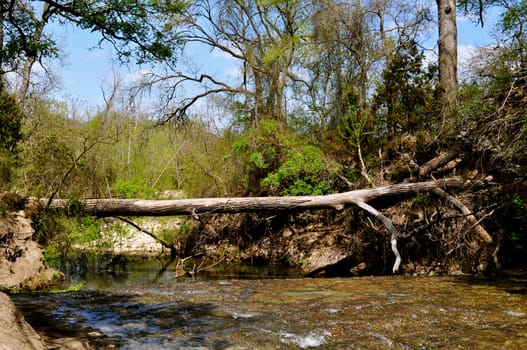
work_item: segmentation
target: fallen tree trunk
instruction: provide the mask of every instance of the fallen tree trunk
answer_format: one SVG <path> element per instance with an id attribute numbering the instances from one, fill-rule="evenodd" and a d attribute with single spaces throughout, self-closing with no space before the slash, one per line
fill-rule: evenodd
<path id="1" fill-rule="evenodd" d="M 458 178 L 450 178 L 442 180 L 414 183 L 406 183 L 367 189 L 363 189 L 329 195 L 307 196 L 272 197 L 244 197 L 222 198 L 208 198 L 169 200 L 150 200 L 113 198 L 95 199 L 82 199 L 72 205 L 80 205 L 83 212 L 100 217 L 119 216 L 156 216 L 195 215 L 215 213 L 227 213 L 269 211 L 298 211 L 314 209 L 330 209 L 341 210 L 348 206 L 370 201 L 379 197 L 396 196 L 424 192 L 429 192 L 436 188 L 452 189 L 470 185 L 470 183 Z M 55 210 L 70 211 L 72 202 L 66 199 L 54 199 L 49 201 L 45 197 L 41 199 L 31 199 L 25 207 L 32 208 L 44 208 Z"/>
<path id="2" fill-rule="evenodd" d="M 173 200 L 150 200 L 110 198 L 100 199 L 82 199 L 77 202 L 64 199 L 30 199 L 26 205 L 26 209 L 45 208 L 53 210 L 70 211 L 72 207 L 79 204 L 83 212 L 100 217 L 117 216 L 159 216 L 192 215 L 196 217 L 203 214 L 269 211 L 298 211 L 318 209 L 330 209 L 341 210 L 348 206 L 355 205 L 368 212 L 380 221 L 391 234 L 391 245 L 396 258 L 393 268 L 393 273 L 397 272 L 401 259 L 397 247 L 398 232 L 389 219 L 366 202 L 383 197 L 404 195 L 427 192 L 439 193 L 444 190 L 460 188 L 470 186 L 475 183 L 454 177 L 442 180 L 414 183 L 404 183 L 368 189 L 363 189 L 328 195 L 308 196 L 269 197 L 204 198 Z M 476 230 L 485 241 L 490 243 L 492 239 L 481 226 Z M 466 215 L 466 207 L 461 211 Z"/>

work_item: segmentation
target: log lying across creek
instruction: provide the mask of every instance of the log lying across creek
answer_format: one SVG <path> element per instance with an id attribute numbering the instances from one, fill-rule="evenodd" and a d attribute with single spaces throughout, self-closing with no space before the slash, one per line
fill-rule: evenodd
<path id="1" fill-rule="evenodd" d="M 39 207 L 54 210 L 69 211 L 73 203 L 80 206 L 85 213 L 100 217 L 119 216 L 163 216 L 190 215 L 197 217 L 202 214 L 271 211 L 297 211 L 323 209 L 330 209 L 341 210 L 348 206 L 355 205 L 366 211 L 380 221 L 391 234 L 391 246 L 396 258 L 393 268 L 394 273 L 398 271 L 401 260 L 397 247 L 398 232 L 391 221 L 367 202 L 383 197 L 393 197 L 426 192 L 433 193 L 448 200 L 473 222 L 475 217 L 455 198 L 444 194 L 450 189 L 457 189 L 471 186 L 475 183 L 456 177 L 439 180 L 413 183 L 404 183 L 366 189 L 362 189 L 335 194 L 312 196 L 256 197 L 206 198 L 170 200 L 150 200 L 113 198 L 93 199 L 83 199 L 74 202 L 66 199 L 30 199 L 25 208 L 32 209 Z M 483 240 L 488 243 L 492 242 L 492 238 L 483 227 L 476 223 L 476 231 Z"/>

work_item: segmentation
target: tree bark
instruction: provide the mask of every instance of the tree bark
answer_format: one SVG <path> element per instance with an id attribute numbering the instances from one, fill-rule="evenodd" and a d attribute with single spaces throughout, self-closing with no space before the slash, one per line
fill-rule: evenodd
<path id="1" fill-rule="evenodd" d="M 443 125 L 449 119 L 453 117 L 457 108 L 457 99 L 456 95 L 458 82 L 457 71 L 457 33 L 456 10 L 456 0 L 436 0 L 438 11 L 439 37 L 438 41 L 439 51 L 439 72 L 440 86 L 442 89 L 441 108 L 441 112 L 443 119 Z"/>
<path id="2" fill-rule="evenodd" d="M 457 157 L 457 153 L 453 152 L 442 152 L 438 155 L 424 164 L 419 168 L 419 179 L 423 179 L 430 173 L 440 167 L 446 164 Z"/>
<path id="3" fill-rule="evenodd" d="M 485 242 L 490 243 L 493 241 L 490 235 L 479 223 L 477 219 L 467 207 L 456 198 L 447 193 L 443 190 L 439 188 L 436 188 L 431 191 L 441 198 L 445 199 L 452 204 L 464 215 L 465 215 L 469 223 L 473 225 L 472 227 Z"/>
<path id="4" fill-rule="evenodd" d="M 79 203 L 85 213 L 100 217 L 119 216 L 156 216 L 195 215 L 218 213 L 229 213 L 267 211 L 300 211 L 314 209 L 330 209 L 341 210 L 348 206 L 370 201 L 377 198 L 389 196 L 397 196 L 422 192 L 429 192 L 436 188 L 458 188 L 467 186 L 471 183 L 455 177 L 442 180 L 414 183 L 404 183 L 368 189 L 363 189 L 328 195 L 308 196 L 271 197 L 204 198 L 173 200 L 151 200 L 111 198 L 99 199 L 81 199 Z M 41 207 L 56 210 L 69 211 L 72 203 L 66 199 L 50 199 L 42 198 L 38 199 L 32 198 L 27 205 L 28 209 Z"/>

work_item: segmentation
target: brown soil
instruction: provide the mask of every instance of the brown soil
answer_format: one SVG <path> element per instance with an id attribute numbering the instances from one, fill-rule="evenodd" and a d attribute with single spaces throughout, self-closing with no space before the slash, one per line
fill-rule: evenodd
<path id="1" fill-rule="evenodd" d="M 370 218 L 368 214 L 357 208 L 349 208 L 339 212 L 327 210 L 288 214 L 266 213 L 246 213 L 211 216 L 190 239 L 183 243 L 186 255 L 203 254 L 213 259 L 246 261 L 254 263 L 286 265 L 300 267 L 307 276 L 353 276 L 390 274 L 395 258 L 390 245 L 390 235 L 382 224 Z M 485 245 L 473 231 L 470 224 L 455 210 L 445 205 L 441 206 L 424 202 L 418 205 L 409 199 L 396 203 L 384 202 L 375 204 L 395 225 L 401 235 L 398 241 L 398 248 L 403 258 L 400 272 L 409 275 L 443 274 L 448 275 L 487 273 L 495 268 L 492 253 L 495 246 Z M 428 213 L 422 219 L 413 213 L 424 206 Z"/>
<path id="2" fill-rule="evenodd" d="M 389 235 L 381 229 L 377 232 L 360 227 L 363 215 L 360 211 L 352 208 L 339 213 L 331 210 L 290 214 L 248 214 L 218 215 L 211 218 L 196 234 L 192 240 L 189 255 L 204 252 L 213 259 L 218 257 L 256 263 L 282 265 L 300 267 L 307 276 L 350 276 L 368 274 L 380 274 L 390 269 L 392 264 L 389 247 Z M 378 257 L 371 256 L 380 252 L 364 249 L 363 245 L 373 245 L 383 250 Z M 371 265 L 372 260 L 377 265 Z"/>
<path id="3" fill-rule="evenodd" d="M 29 349 L 34 350 L 47 349 L 42 338 L 25 320 L 22 314 L 17 309 L 8 296 L 0 292 L 0 310 L 2 310 L 0 317 L 0 350 L 7 350 L 18 349 L 22 350 Z"/>
<path id="4" fill-rule="evenodd" d="M 31 225 L 31 220 L 25 216 L 23 211 L 9 212 L 0 218 L 0 290 L 21 291 L 29 291 L 43 288 L 57 281 L 61 277 L 59 272 L 51 268 L 43 262 L 43 250 L 37 243 L 32 240 L 34 231 Z"/>
<path id="5" fill-rule="evenodd" d="M 34 232 L 31 222 L 21 210 L 17 212 L 7 212 L 0 216 L 0 290 L 9 291 L 31 291 L 48 287 L 62 278 L 61 274 L 43 262 L 43 249 L 32 239 Z M 0 340 L 0 350 L 29 350 L 48 349 L 83 350 L 92 348 L 84 339 L 63 334 L 52 334 L 48 332 L 39 333 L 26 321 L 21 313 L 6 294 L 0 292 Z"/>

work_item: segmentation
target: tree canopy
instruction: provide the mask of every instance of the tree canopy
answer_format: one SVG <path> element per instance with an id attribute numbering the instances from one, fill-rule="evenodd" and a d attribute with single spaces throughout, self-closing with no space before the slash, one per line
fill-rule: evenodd
<path id="1" fill-rule="evenodd" d="M 53 21 L 65 25 L 69 23 L 100 35 L 100 42 L 109 42 L 122 62 L 128 62 L 133 59 L 140 63 L 156 61 L 175 64 L 177 50 L 181 41 L 176 28 L 179 16 L 187 6 L 183 0 L 125 0 L 95 1 L 91 0 L 69 1 L 52 0 L 36 1 L 4 0 L 0 4 L 0 70 L 2 81 L 6 72 L 18 72 L 25 63 L 30 62 L 30 68 L 33 63 L 47 57 L 56 56 L 60 46 L 53 37 L 45 32 L 45 26 Z M 22 72 L 23 79 L 30 79 L 28 72 Z"/>

